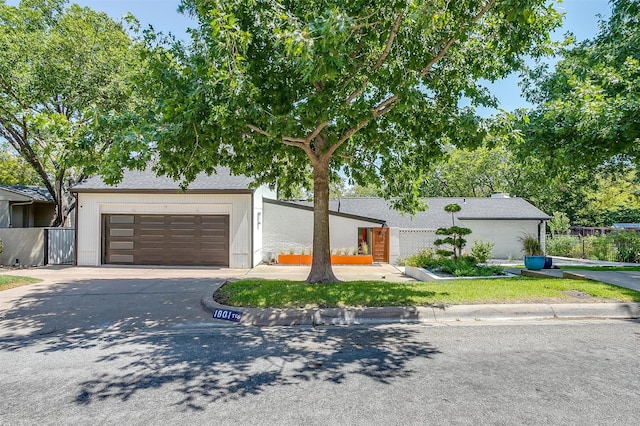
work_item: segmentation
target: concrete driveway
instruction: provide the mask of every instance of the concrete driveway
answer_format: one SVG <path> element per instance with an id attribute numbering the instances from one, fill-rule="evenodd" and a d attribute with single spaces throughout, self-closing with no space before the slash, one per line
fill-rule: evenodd
<path id="1" fill-rule="evenodd" d="M 43 335 L 61 331 L 99 332 L 111 329 L 130 330 L 154 327 L 166 328 L 208 321 L 210 315 L 201 308 L 200 301 L 204 294 L 210 293 L 227 278 L 243 275 L 247 270 L 210 269 L 120 268 L 46 267 L 6 272 L 15 275 L 24 275 L 44 279 L 42 283 L 21 287 L 0 292 L 0 336 L 33 335 Z"/>
<path id="2" fill-rule="evenodd" d="M 135 330 L 149 328 L 163 329 L 218 324 L 202 306 L 201 301 L 204 296 L 209 296 L 228 278 L 264 278 L 305 279 L 309 271 L 308 267 L 261 265 L 251 270 L 218 268 L 112 267 L 47 267 L 17 270 L 1 270 L 3 274 L 28 276 L 43 279 L 42 283 L 0 291 L 0 337 L 13 336 L 44 335 L 62 331 L 95 332 L 111 330 Z M 393 281 L 412 281 L 391 265 L 375 265 L 370 267 L 336 266 L 334 270 L 339 278 L 344 280 L 367 279 L 379 279 Z"/>

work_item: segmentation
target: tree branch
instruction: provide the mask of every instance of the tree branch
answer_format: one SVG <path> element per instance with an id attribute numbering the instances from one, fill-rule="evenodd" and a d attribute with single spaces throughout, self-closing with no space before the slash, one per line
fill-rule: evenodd
<path id="1" fill-rule="evenodd" d="M 364 119 L 354 127 L 346 131 L 340 139 L 336 143 L 331 146 L 325 155 L 331 156 L 340 146 L 354 134 L 370 123 L 371 118 Z M 376 105 L 371 112 L 372 114 L 372 118 L 376 118 L 390 111 L 395 107 L 396 103 L 399 99 L 399 95 L 393 95 Z"/>
<path id="2" fill-rule="evenodd" d="M 271 134 L 254 125 L 250 124 L 248 124 L 247 127 L 252 130 L 267 137 L 273 137 Z"/>
<path id="3" fill-rule="evenodd" d="M 310 144 L 310 142 L 318 136 L 323 129 L 329 125 L 329 121 L 326 121 L 319 124 L 310 135 L 305 138 L 305 143 Z"/>
<path id="4" fill-rule="evenodd" d="M 372 73 L 375 73 L 382 65 L 388 56 L 390 52 L 397 34 L 404 15 L 404 11 L 401 11 L 396 18 L 393 24 L 384 49 L 377 61 L 374 65 L 372 69 Z M 358 96 L 362 93 L 368 84 L 370 80 L 366 77 L 361 87 L 353 91 L 346 99 L 345 103 L 349 104 Z"/>
<path id="5" fill-rule="evenodd" d="M 445 45 L 438 54 L 434 56 L 428 64 L 424 67 L 420 73 L 420 77 L 424 77 L 429 73 L 431 69 L 439 60 L 443 58 L 451 47 L 458 39 L 458 38 L 454 36 L 449 39 Z M 470 24 L 474 24 L 475 23 L 482 18 L 495 2 L 495 0 L 489 0 L 485 6 L 471 19 Z"/>
<path id="6" fill-rule="evenodd" d="M 394 40 L 396 36 L 403 17 L 405 12 L 400 12 L 396 18 L 389 34 L 385 48 L 381 55 L 376 63 L 373 68 L 373 72 L 377 71 L 381 66 L 384 62 L 391 50 Z"/>

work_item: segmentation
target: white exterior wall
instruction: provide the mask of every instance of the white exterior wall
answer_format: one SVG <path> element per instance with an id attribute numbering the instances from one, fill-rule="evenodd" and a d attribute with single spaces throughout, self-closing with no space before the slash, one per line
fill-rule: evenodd
<path id="1" fill-rule="evenodd" d="M 264 217 L 264 207 L 263 198 L 275 197 L 275 193 L 268 188 L 263 186 L 256 189 L 253 196 L 253 210 L 252 215 L 253 225 L 253 240 L 252 267 L 254 267 L 261 263 L 263 259 L 263 239 Z"/>
<path id="2" fill-rule="evenodd" d="M 263 255 L 264 260 L 268 261 L 272 258 L 276 258 L 279 252 L 293 249 L 299 254 L 303 249 L 308 250 L 312 247 L 313 237 L 313 212 L 309 210 L 269 203 L 264 203 Z M 343 248 L 357 248 L 359 243 L 358 232 L 358 227 L 369 228 L 381 227 L 379 223 L 364 221 L 330 214 L 330 244 L 332 249 Z"/>
<path id="3" fill-rule="evenodd" d="M 489 241 L 494 244 L 491 258 L 506 259 L 521 259 L 523 254 L 519 237 L 525 234 L 538 235 L 538 229 L 540 225 L 541 235 L 541 241 L 544 251 L 545 235 L 545 224 L 537 220 L 466 220 L 461 222 L 461 226 L 472 229 L 472 234 L 466 236 L 467 243 L 464 250 L 469 254 L 475 240 Z M 434 229 L 415 229 L 391 228 L 390 263 L 397 263 L 398 259 L 403 259 L 427 248 L 435 248 L 433 242 L 441 236 L 436 235 Z M 394 235 L 397 235 L 398 245 L 396 250 L 394 243 Z"/>
<path id="4" fill-rule="evenodd" d="M 469 252 L 475 240 L 489 241 L 495 244 L 493 249 L 492 258 L 505 259 L 523 259 L 523 253 L 519 239 L 522 235 L 530 234 L 538 237 L 538 231 L 541 221 L 537 220 L 465 220 L 461 222 L 462 226 L 472 229 L 473 233 L 467 236 L 467 244 L 465 250 Z M 541 242 L 544 248 L 544 231 L 541 235 Z"/>
<path id="5" fill-rule="evenodd" d="M 230 248 L 229 259 L 231 268 L 249 268 L 253 266 L 251 248 L 252 240 L 252 215 L 258 215 L 251 210 L 252 194 L 174 194 L 157 192 L 148 194 L 138 193 L 78 193 L 78 229 L 77 264 L 81 266 L 97 266 L 101 264 L 102 236 L 101 215 L 106 214 L 214 214 L 229 215 L 230 231 Z M 254 206 L 259 203 L 254 198 Z M 253 263 L 262 260 L 258 258 Z"/>

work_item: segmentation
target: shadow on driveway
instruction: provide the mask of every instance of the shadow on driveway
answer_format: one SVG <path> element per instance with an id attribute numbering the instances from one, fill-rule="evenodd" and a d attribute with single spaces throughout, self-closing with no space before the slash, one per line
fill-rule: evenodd
<path id="1" fill-rule="evenodd" d="M 211 294 L 224 280 L 209 278 L 182 278 L 117 279 L 83 279 L 44 286 L 23 287 L 12 293 L 9 291 L 0 293 L 0 297 L 3 301 L 3 308 L 0 312 L 0 337 L 45 335 L 57 332 L 96 332 L 115 329 L 122 330 L 130 330 L 156 327 L 165 328 L 188 323 L 208 321 L 210 315 L 201 308 L 200 300 L 204 294 Z"/>

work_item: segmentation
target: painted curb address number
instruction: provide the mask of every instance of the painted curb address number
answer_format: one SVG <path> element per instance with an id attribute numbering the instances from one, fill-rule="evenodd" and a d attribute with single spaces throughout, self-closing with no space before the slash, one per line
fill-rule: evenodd
<path id="1" fill-rule="evenodd" d="M 242 316 L 241 312 L 223 309 L 215 309 L 212 318 L 216 319 L 225 320 L 236 322 L 239 322 Z"/>

